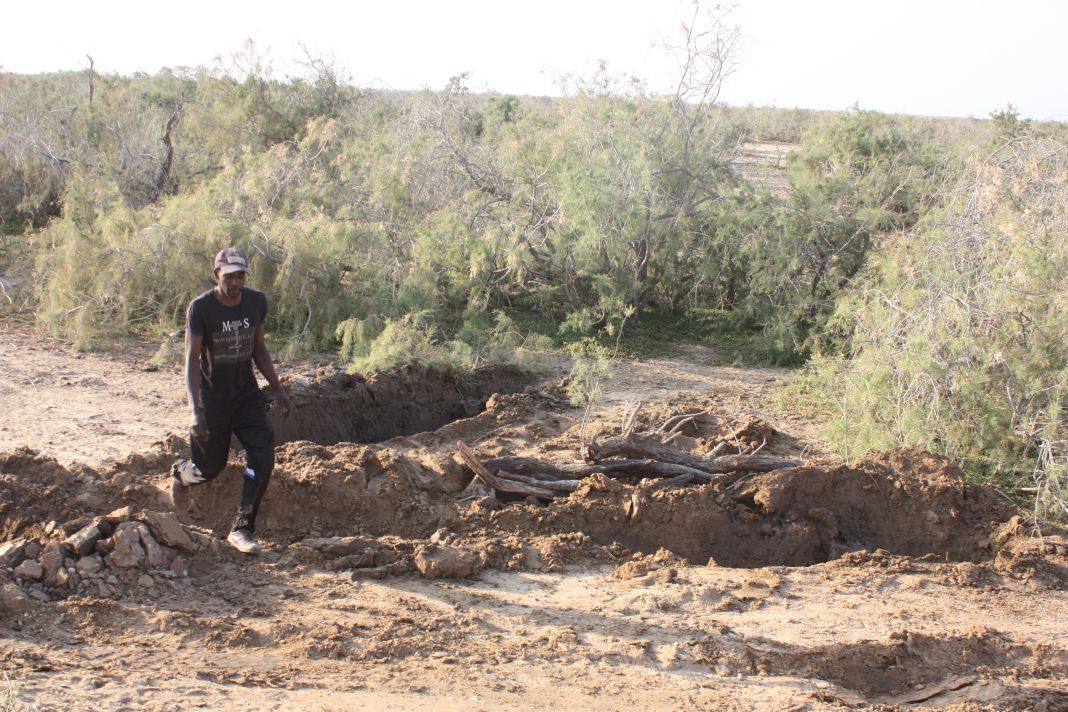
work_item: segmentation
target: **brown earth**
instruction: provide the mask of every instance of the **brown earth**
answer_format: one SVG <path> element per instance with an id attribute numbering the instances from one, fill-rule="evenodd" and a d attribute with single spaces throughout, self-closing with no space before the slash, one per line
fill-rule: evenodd
<path id="1" fill-rule="evenodd" d="M 418 370 L 359 379 L 323 363 L 280 365 L 299 407 L 289 422 L 278 421 L 277 470 L 260 519 L 261 557 L 245 558 L 223 543 L 240 485 L 238 456 L 219 479 L 195 490 L 193 509 L 179 521 L 168 510 L 165 472 L 184 447 L 185 409 L 180 375 L 174 367 L 144 370 L 150 350 L 75 356 L 10 328 L 0 335 L 0 366 L 7 375 L 0 396 L 0 666 L 0 710 L 43 709 L 535 709 L 560 706 L 578 709 L 1068 709 L 1067 548 L 1063 537 L 1034 538 L 994 490 L 967 485 L 955 465 L 929 453 L 902 451 L 872 455 L 849 467 L 828 457 L 816 434 L 820 423 L 772 407 L 786 370 L 713 367 L 709 350 L 690 346 L 674 357 L 618 364 L 585 428 L 586 439 L 618 436 L 624 404 L 643 399 L 636 430 L 649 432 L 677 413 L 700 413 L 674 444 L 703 455 L 725 441 L 732 450 L 805 459 L 803 466 L 743 478 L 735 484 L 667 489 L 593 476 L 574 494 L 547 504 L 484 491 L 454 453 L 459 439 L 485 458 L 516 454 L 552 460 L 576 459 L 583 412 L 568 405 L 557 363 L 537 382 L 506 368 L 461 381 Z"/>

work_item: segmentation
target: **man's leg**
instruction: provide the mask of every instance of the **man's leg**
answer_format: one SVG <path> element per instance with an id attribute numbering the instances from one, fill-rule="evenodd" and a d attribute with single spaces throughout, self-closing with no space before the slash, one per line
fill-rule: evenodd
<path id="1" fill-rule="evenodd" d="M 181 512 L 188 510 L 190 503 L 189 487 L 214 479 L 224 468 L 228 459 L 231 434 L 229 415 L 223 412 L 209 410 L 207 414 L 208 436 L 206 441 L 200 441 L 190 432 L 191 460 L 180 459 L 172 465 L 171 499 L 176 511 Z"/>
<path id="2" fill-rule="evenodd" d="M 250 536 L 255 530 L 255 522 L 261 502 L 266 491 L 274 466 L 274 433 L 266 417 L 266 400 L 262 393 L 258 392 L 240 404 L 234 420 L 234 433 L 246 451 L 247 466 L 243 473 L 243 488 L 240 506 L 231 531 L 237 532 L 244 529 Z"/>

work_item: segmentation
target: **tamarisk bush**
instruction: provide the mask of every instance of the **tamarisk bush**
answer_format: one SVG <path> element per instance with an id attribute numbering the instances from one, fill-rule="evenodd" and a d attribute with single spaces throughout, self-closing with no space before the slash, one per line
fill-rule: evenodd
<path id="1" fill-rule="evenodd" d="M 1036 515 L 1065 517 L 1066 462 L 1068 458 L 1068 348 L 1068 147 L 1052 141 L 1020 138 L 1007 143 L 980 164 L 958 189 L 946 210 L 923 221 L 874 259 L 853 302 L 842 306 L 835 318 L 852 321 L 852 353 L 843 358 L 818 360 L 810 369 L 811 378 L 829 393 L 840 416 L 830 435 L 847 459 L 868 450 L 903 445 L 922 445 L 965 463 L 974 476 L 1035 495 Z"/>

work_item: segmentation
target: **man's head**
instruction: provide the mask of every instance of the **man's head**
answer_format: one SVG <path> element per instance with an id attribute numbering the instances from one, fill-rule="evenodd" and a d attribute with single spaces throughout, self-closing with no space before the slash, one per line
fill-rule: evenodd
<path id="1" fill-rule="evenodd" d="M 215 268 L 216 276 L 224 275 L 234 272 L 248 272 L 248 262 L 245 253 L 233 247 L 227 247 L 219 252 L 216 256 L 215 261 Z"/>
<path id="2" fill-rule="evenodd" d="M 228 247 L 218 253 L 215 260 L 215 274 L 220 292 L 224 296 L 230 299 L 235 299 L 240 295 L 240 291 L 244 284 L 248 268 L 248 262 L 245 253 L 233 247 Z"/>

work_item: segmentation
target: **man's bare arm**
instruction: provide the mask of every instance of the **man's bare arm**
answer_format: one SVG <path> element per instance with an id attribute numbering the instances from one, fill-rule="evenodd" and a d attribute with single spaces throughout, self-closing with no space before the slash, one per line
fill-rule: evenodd
<path id="1" fill-rule="evenodd" d="M 203 335 L 196 335 L 186 330 L 186 339 L 185 377 L 187 389 L 187 394 L 192 416 L 192 430 L 196 438 L 202 440 L 207 439 L 208 433 L 205 413 L 200 397 L 201 372 L 200 371 L 199 356 L 203 343 Z"/>
<path id="2" fill-rule="evenodd" d="M 277 401 L 281 409 L 283 417 L 287 417 L 291 409 L 291 403 L 288 394 L 278 377 L 271 357 L 265 343 L 265 333 L 264 328 L 261 324 L 256 327 L 253 355 L 253 360 L 257 367 L 273 390 Z"/>

